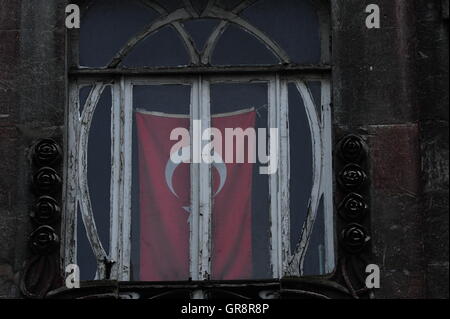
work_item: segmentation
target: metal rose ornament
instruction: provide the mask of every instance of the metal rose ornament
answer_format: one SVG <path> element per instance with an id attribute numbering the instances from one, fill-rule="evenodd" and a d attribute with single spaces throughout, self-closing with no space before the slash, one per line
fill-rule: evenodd
<path id="1" fill-rule="evenodd" d="M 38 141 L 34 147 L 33 158 L 36 164 L 42 166 L 55 164 L 57 162 L 61 159 L 61 150 L 58 144 L 54 140 L 50 139 L 43 139 Z"/>
<path id="2" fill-rule="evenodd" d="M 344 187 L 349 190 L 358 189 L 364 186 L 367 180 L 367 176 L 365 172 L 359 165 L 355 164 L 348 164 L 339 172 L 338 179 L 339 183 Z"/>
<path id="3" fill-rule="evenodd" d="M 338 144 L 338 152 L 340 156 L 344 161 L 349 162 L 359 162 L 363 158 L 364 158 L 367 152 L 367 148 L 366 144 L 361 137 L 351 134 L 344 137 Z"/>
<path id="4" fill-rule="evenodd" d="M 355 193 L 349 193 L 341 202 L 338 207 L 338 211 L 341 217 L 347 220 L 359 220 L 363 219 L 367 212 L 368 206 L 363 196 L 359 194 Z"/>
<path id="5" fill-rule="evenodd" d="M 52 224 L 60 217 L 60 213 L 61 211 L 60 207 L 55 199 L 49 196 L 41 196 L 37 201 L 34 206 L 31 215 L 32 219 L 39 225 Z"/>
<path id="6" fill-rule="evenodd" d="M 345 249 L 351 253 L 357 253 L 361 251 L 366 245 L 370 240 L 370 238 L 366 230 L 362 225 L 355 223 L 351 223 L 344 228 L 341 232 L 340 238 L 343 245 Z"/>
<path id="7" fill-rule="evenodd" d="M 33 184 L 38 193 L 44 194 L 49 193 L 57 192 L 60 187 L 61 183 L 61 178 L 57 172 L 52 168 L 48 167 L 44 167 L 39 169 L 33 177 Z"/>
<path id="8" fill-rule="evenodd" d="M 30 244 L 32 249 L 38 254 L 43 255 L 49 254 L 52 252 L 58 247 L 59 239 L 56 233 L 52 227 L 48 226 L 39 226 L 30 236 Z"/>

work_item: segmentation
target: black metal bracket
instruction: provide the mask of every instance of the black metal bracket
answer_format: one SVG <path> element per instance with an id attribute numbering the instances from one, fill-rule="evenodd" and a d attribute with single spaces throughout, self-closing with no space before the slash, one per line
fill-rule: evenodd
<path id="1" fill-rule="evenodd" d="M 33 224 L 33 229 L 29 237 L 28 241 L 31 251 L 31 257 L 27 260 L 21 282 L 21 290 L 25 297 L 32 298 L 43 298 L 48 291 L 58 286 L 59 271 L 58 266 L 58 259 L 59 237 L 55 229 L 60 218 L 61 210 L 60 206 L 62 181 L 60 172 L 62 155 L 60 146 L 53 139 L 42 139 L 33 145 L 32 150 L 32 192 L 34 193 L 36 200 L 31 210 L 30 216 Z"/>
<path id="2" fill-rule="evenodd" d="M 371 257 L 370 237 L 370 220 L 369 216 L 370 198 L 369 187 L 370 183 L 368 161 L 368 147 L 363 138 L 354 134 L 347 134 L 340 139 L 336 146 L 335 168 L 337 184 L 335 191 L 335 198 L 337 214 L 338 252 L 338 263 L 335 274 L 334 279 L 346 287 L 354 298 L 370 297 L 370 291 L 365 284 L 365 270 Z"/>

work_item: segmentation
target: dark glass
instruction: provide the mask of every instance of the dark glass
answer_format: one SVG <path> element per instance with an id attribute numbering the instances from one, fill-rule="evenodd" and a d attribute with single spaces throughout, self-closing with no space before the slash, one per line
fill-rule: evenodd
<path id="1" fill-rule="evenodd" d="M 207 19 L 196 19 L 194 20 L 188 20 L 183 23 L 186 29 L 193 39 L 198 50 L 202 51 L 209 37 L 219 23 L 219 20 Z"/>
<path id="2" fill-rule="evenodd" d="M 242 2 L 244 1 L 242 0 L 217 0 L 217 5 L 227 10 L 232 10 L 238 5 Z"/>
<path id="3" fill-rule="evenodd" d="M 206 7 L 208 3 L 209 0 L 193 0 L 191 2 L 193 6 L 200 15 Z"/>
<path id="4" fill-rule="evenodd" d="M 87 167 L 87 177 L 93 215 L 100 240 L 106 252 L 109 253 L 110 227 L 110 189 L 111 167 L 111 105 L 112 101 L 111 92 L 111 87 L 107 86 L 104 90 L 97 105 L 93 116 L 88 139 Z M 78 217 L 78 256 L 77 261 L 80 268 L 81 278 L 86 280 L 94 278 L 96 266 L 96 262 L 89 243 L 87 240 L 85 228 L 80 214 Z M 87 89 L 80 91 L 80 101 L 85 100 Z"/>
<path id="5" fill-rule="evenodd" d="M 190 60 L 186 49 L 183 44 L 182 40 L 172 26 L 166 26 L 157 32 L 148 36 L 147 38 L 138 43 L 134 49 L 129 52 L 123 61 L 122 65 L 126 67 L 155 66 L 177 66 L 190 64 Z"/>
<path id="6" fill-rule="evenodd" d="M 320 202 L 316 219 L 305 259 L 304 267 L 303 272 L 304 275 L 312 275 L 325 274 L 325 263 L 324 228 L 324 213 L 323 198 Z"/>
<path id="7" fill-rule="evenodd" d="M 322 116 L 322 110 L 321 108 L 322 104 L 322 100 L 321 102 L 322 95 L 321 91 L 322 89 L 321 82 L 319 81 L 311 81 L 306 83 L 310 91 L 318 113 L 319 118 L 323 117 Z"/>
<path id="8" fill-rule="evenodd" d="M 89 9 L 82 19 L 80 34 L 80 65 L 94 67 L 106 66 L 119 51 L 130 39 L 150 26 L 161 15 L 154 10 L 136 0 L 131 1 L 109 0 L 98 0 Z M 266 35 L 283 49 L 294 63 L 319 63 L 321 58 L 320 24 L 316 8 L 312 0 L 260 0 L 243 11 L 241 17 Z M 190 59 L 182 41 L 172 26 L 168 25 L 150 35 L 135 46 L 122 62 L 123 66 L 131 67 L 150 66 L 182 66 L 190 64 Z M 236 24 L 230 23 L 218 41 L 217 46 L 212 58 L 212 65 L 261 65 L 276 64 L 282 62 L 258 39 Z M 197 19 L 183 22 L 199 50 L 203 47 L 213 28 L 219 21 Z M 161 5 L 171 12 L 182 6 L 181 1 L 160 1 Z M 221 1 L 217 4 L 227 10 L 231 10 L 240 2 L 236 1 Z M 191 1 L 198 13 L 204 11 L 207 1 Z"/>
<path id="9" fill-rule="evenodd" d="M 79 93 L 79 109 L 80 117 L 84 109 L 84 107 L 90 92 L 93 86 L 89 85 L 90 86 L 84 86 L 80 88 Z"/>
<path id="10" fill-rule="evenodd" d="M 321 56 L 320 25 L 318 16 L 313 0 L 260 0 L 242 12 L 241 16 L 249 22 L 267 35 L 283 49 L 294 63 L 319 63 Z M 251 51 L 256 51 L 256 48 Z"/>
<path id="11" fill-rule="evenodd" d="M 181 0 L 158 0 L 154 2 L 156 2 L 161 6 L 167 10 L 168 12 L 172 12 L 182 7 L 183 5 L 183 1 Z"/>
<path id="12" fill-rule="evenodd" d="M 97 266 L 96 258 L 88 240 L 80 209 L 77 209 L 77 236 L 76 234 L 77 241 L 77 264 L 80 270 L 80 280 L 94 280 L 95 278 Z"/>
<path id="13" fill-rule="evenodd" d="M 261 42 L 256 38 L 239 27 L 233 25 L 229 25 L 224 32 L 218 41 L 212 56 L 212 65 L 265 65 L 278 64 L 279 62 L 277 57 Z"/>
<path id="14" fill-rule="evenodd" d="M 290 207 L 291 251 L 294 252 L 300 239 L 302 228 L 306 218 L 312 188 L 313 176 L 313 172 L 311 132 L 303 100 L 295 84 L 290 83 L 288 87 L 290 151 Z M 323 273 L 324 249 L 324 213 L 323 204 L 321 204 L 318 211 L 306 256 L 304 266 L 304 273 L 310 275 L 317 275 Z M 320 82 L 315 82 L 309 88 L 312 93 L 315 102 L 320 101 Z"/>
<path id="15" fill-rule="evenodd" d="M 190 102 L 191 86 L 187 85 L 136 85 L 133 89 L 133 109 L 139 109 L 151 112 L 160 112 L 170 114 L 180 114 L 189 116 L 190 112 Z"/>
<path id="16" fill-rule="evenodd" d="M 130 0 L 126 1 L 116 0 L 96 0 L 91 6 L 81 20 L 79 47 L 80 66 L 98 67 L 107 66 L 113 57 L 133 36 L 141 31 L 159 15 L 142 5 L 139 1 Z"/>

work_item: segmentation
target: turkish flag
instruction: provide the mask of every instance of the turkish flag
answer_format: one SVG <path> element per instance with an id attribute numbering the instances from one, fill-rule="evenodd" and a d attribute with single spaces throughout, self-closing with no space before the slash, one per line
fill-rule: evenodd
<path id="1" fill-rule="evenodd" d="M 171 147 L 179 141 L 170 141 L 170 132 L 177 127 L 189 129 L 190 121 L 187 116 L 138 111 L 136 115 L 139 159 L 140 213 L 140 280 L 149 281 L 187 280 L 190 276 L 189 272 L 190 194 L 190 163 L 173 164 L 170 159 Z M 211 278 L 218 280 L 251 278 L 252 272 L 252 212 L 251 204 L 253 164 L 246 158 L 245 163 L 213 163 L 211 167 L 213 207 L 212 218 L 212 271 Z M 212 127 L 219 129 L 224 137 L 226 128 L 255 128 L 255 110 L 248 110 L 242 112 L 223 114 L 211 118 Z M 225 162 L 225 142 L 222 141 L 222 150 L 215 150 Z"/>

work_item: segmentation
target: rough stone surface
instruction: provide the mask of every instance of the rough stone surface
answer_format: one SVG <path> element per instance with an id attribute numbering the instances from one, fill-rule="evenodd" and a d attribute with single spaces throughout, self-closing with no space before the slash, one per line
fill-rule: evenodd
<path id="1" fill-rule="evenodd" d="M 424 286 L 425 282 L 423 246 L 423 218 L 420 206 L 420 163 L 418 139 L 419 135 L 418 124 L 400 125 L 371 126 L 369 131 L 370 137 L 371 162 L 373 183 L 372 192 L 372 227 L 374 251 L 383 274 L 383 285 L 376 295 L 391 298 L 419 298 L 424 297 Z"/>
<path id="2" fill-rule="evenodd" d="M 371 1 L 333 1 L 333 99 L 334 121 L 339 130 L 361 134 L 369 142 L 371 175 L 371 213 L 372 245 L 375 261 L 382 269 L 382 286 L 375 294 L 377 298 L 448 298 L 448 85 L 448 21 L 443 18 L 441 0 L 407 0 L 377 1 L 382 13 L 381 29 L 366 30 L 364 9 Z"/>
<path id="3" fill-rule="evenodd" d="M 30 158 L 30 147 L 37 139 L 50 136 L 62 140 L 62 126 L 64 122 L 66 76 L 65 69 L 65 40 L 64 13 L 65 1 L 52 0 L 46 1 L 16 1 L 0 0 L 0 179 L 0 297 L 21 297 L 19 284 L 25 261 L 29 254 L 27 239 L 32 227 L 29 216 L 34 197 L 30 190 L 31 163 Z"/>
<path id="4" fill-rule="evenodd" d="M 423 0 L 417 3 L 418 28 L 417 37 L 417 52 L 418 88 L 417 97 L 420 104 L 420 144 L 422 193 L 421 206 L 424 217 L 424 249 L 426 272 L 426 296 L 434 298 L 449 298 L 448 284 L 449 280 L 449 175 L 449 129 L 448 125 L 449 115 L 449 96 L 448 92 L 449 82 L 449 38 L 448 1 L 427 1 Z M 445 12 L 444 2 L 447 7 Z"/>
<path id="5" fill-rule="evenodd" d="M 333 92 L 335 100 L 334 121 L 342 125 L 393 124 L 414 121 L 417 117 L 417 106 L 413 97 L 414 91 L 414 34 L 414 20 L 413 1 L 396 0 L 392 1 L 379 1 L 381 16 L 381 29 L 367 29 L 365 23 L 366 16 L 365 7 L 374 1 L 349 0 L 351 1 L 334 1 L 332 10 L 334 19 L 333 24 L 333 78 L 336 85 Z"/>

